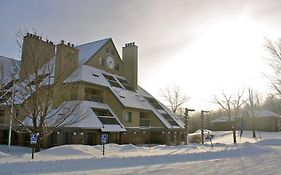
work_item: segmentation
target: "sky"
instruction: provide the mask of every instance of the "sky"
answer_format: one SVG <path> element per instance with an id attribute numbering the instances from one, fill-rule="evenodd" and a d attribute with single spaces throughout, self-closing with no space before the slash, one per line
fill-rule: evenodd
<path id="1" fill-rule="evenodd" d="M 46 1 L 40 0 L 1 0 L 0 5 L 0 55 L 20 59 L 20 53 L 16 41 L 16 31 L 20 29 L 29 31 L 36 30 L 38 34 L 57 43 L 61 40 L 73 43 L 77 45 L 105 38 L 111 37 L 121 55 L 122 47 L 129 42 L 135 42 L 139 50 L 139 84 L 153 95 L 161 100 L 161 90 L 169 86 L 179 86 L 182 92 L 191 98 L 184 106 L 198 110 L 209 110 L 219 107 L 213 102 L 214 96 L 220 96 L 223 91 L 230 94 L 235 93 L 242 89 L 250 87 L 262 94 L 268 93 L 270 89 L 268 80 L 263 74 L 272 73 L 268 65 L 267 54 L 264 47 L 264 37 L 275 39 L 281 36 L 281 22 L 281 1 L 277 0 L 186 0 L 141 0 L 137 1 L 125 0 L 85 0 L 81 1 L 69 0 L 50 0 Z"/>

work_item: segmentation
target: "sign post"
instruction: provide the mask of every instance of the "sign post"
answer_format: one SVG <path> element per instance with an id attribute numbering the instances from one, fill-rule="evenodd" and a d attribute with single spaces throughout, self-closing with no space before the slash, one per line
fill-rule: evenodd
<path id="1" fill-rule="evenodd" d="M 106 133 L 102 133 L 100 137 L 100 141 L 103 146 L 103 155 L 105 155 L 105 145 L 108 141 L 108 134 Z"/>
<path id="2" fill-rule="evenodd" d="M 32 146 L 32 159 L 34 159 L 34 155 L 35 149 L 34 145 L 38 144 L 37 143 L 38 137 L 38 135 L 33 133 L 33 134 L 30 135 L 30 143 Z"/>

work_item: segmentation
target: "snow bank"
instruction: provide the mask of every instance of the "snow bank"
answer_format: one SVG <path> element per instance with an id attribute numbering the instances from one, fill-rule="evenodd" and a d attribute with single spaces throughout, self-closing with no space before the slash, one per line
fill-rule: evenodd
<path id="1" fill-rule="evenodd" d="M 213 149 L 208 142 L 204 145 L 198 144 L 194 144 L 174 146 L 159 145 L 153 146 L 145 146 L 109 144 L 105 145 L 105 156 L 102 156 L 102 145 L 91 146 L 83 145 L 65 145 L 51 148 L 35 154 L 35 159 L 31 160 L 30 152 L 25 148 L 15 148 L 13 155 L 6 152 L 7 145 L 0 146 L 0 174 L 10 174 L 8 175 L 19 174 L 23 175 L 32 174 L 50 174 L 54 175 L 65 174 L 69 175 L 80 174 L 86 175 L 105 174 L 164 174 L 178 174 L 182 175 L 189 174 L 256 174 L 280 174 L 281 170 L 280 164 L 281 156 L 281 132 L 277 133 L 260 133 L 265 139 L 261 141 L 253 139 L 256 143 L 231 144 L 224 142 L 214 144 Z M 215 132 L 216 140 L 232 138 L 232 132 Z M 251 132 L 245 132 L 245 139 L 251 139 Z"/>

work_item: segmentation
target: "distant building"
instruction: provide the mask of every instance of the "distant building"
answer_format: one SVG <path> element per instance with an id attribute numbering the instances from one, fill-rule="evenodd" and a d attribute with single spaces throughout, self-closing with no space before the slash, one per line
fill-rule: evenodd
<path id="1" fill-rule="evenodd" d="M 255 124 L 256 128 L 255 126 L 256 131 L 263 131 L 276 132 L 281 130 L 281 117 L 280 115 L 270 111 L 262 109 L 259 110 L 255 110 L 254 112 L 255 116 L 254 115 Z M 230 121 L 228 116 L 223 116 L 218 118 L 211 121 L 210 122 L 210 129 L 213 130 L 232 130 L 232 124 L 234 120 L 234 116 L 231 116 Z M 242 129 L 247 130 L 252 130 L 253 120 L 253 119 L 248 113 L 244 113 L 244 117 L 240 116 L 237 117 L 237 122 L 236 129 L 238 130 Z"/>
<path id="2" fill-rule="evenodd" d="M 30 49 L 36 47 L 42 50 L 42 55 L 38 61 L 39 66 L 45 66 L 51 64 L 55 64 L 55 68 L 54 72 L 47 75 L 52 77 L 52 83 L 59 81 L 67 86 L 68 91 L 67 95 L 62 96 L 59 91 L 54 91 L 53 96 L 54 100 L 52 105 L 54 110 L 63 106 L 61 105 L 80 101 L 77 108 L 80 114 L 87 115 L 87 117 L 78 122 L 61 127 L 54 132 L 49 138 L 45 146 L 49 146 L 67 144 L 87 144 L 91 145 L 100 143 L 100 137 L 101 133 L 105 132 L 109 133 L 109 142 L 117 143 L 121 144 L 125 143 L 140 144 L 150 143 L 167 144 L 180 144 L 183 140 L 183 131 L 184 125 L 180 119 L 165 106 L 138 85 L 138 47 L 133 43 L 126 44 L 122 49 L 122 59 L 117 50 L 111 38 L 101 40 L 81 45 L 74 47 L 71 43 L 65 44 L 63 40 L 60 44 L 56 45 L 49 41 L 44 41 L 41 37 L 31 34 L 27 34 L 24 38 L 22 56 L 20 64 L 20 71 L 16 76 L 16 84 L 23 81 L 32 75 L 34 71 L 31 65 L 34 60 L 30 59 Z M 0 117 L 0 143 L 7 143 L 8 136 L 9 108 L 5 103 L 5 99 L 2 92 L 1 100 Z M 12 140 L 12 144 L 25 145 L 29 145 L 29 134 L 19 133 L 13 131 Z M 6 80 L 1 82 L 1 88 L 7 93 L 15 81 L 9 76 Z M 22 120 L 25 125 L 31 125 L 31 120 L 23 116 Z M 1 56 L 1 60 L 20 63 Z M 63 81 L 56 78 L 63 72 Z M 24 115 L 19 108 L 17 108 L 18 115 Z M 19 100 L 18 104 L 27 102 Z M 6 72 L 12 69 L 6 69 L 2 72 Z M 44 74 L 40 81 L 44 81 Z"/>

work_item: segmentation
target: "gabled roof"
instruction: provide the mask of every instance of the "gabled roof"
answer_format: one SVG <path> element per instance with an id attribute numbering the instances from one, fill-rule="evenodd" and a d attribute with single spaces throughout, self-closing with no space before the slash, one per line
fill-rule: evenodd
<path id="1" fill-rule="evenodd" d="M 16 70 L 16 72 L 15 78 L 19 78 L 18 71 L 20 67 L 20 60 L 16 60 L 11 58 L 0 56 L 0 71 L 1 69 L 0 76 L 1 78 L 0 83 L 6 84 L 11 81 L 12 81 L 13 77 L 12 77 Z M 1 75 L 2 74 L 4 75 Z"/>
<path id="2" fill-rule="evenodd" d="M 280 115 L 271 111 L 263 109 L 258 109 L 260 110 L 257 110 L 254 112 L 256 117 L 281 117 Z"/>
<path id="3" fill-rule="evenodd" d="M 81 65 L 85 63 L 95 54 L 110 40 L 111 40 L 111 38 L 108 38 L 104 39 L 88 43 L 76 46 L 76 50 L 77 48 L 79 51 L 78 64 Z"/>
<path id="4" fill-rule="evenodd" d="M 50 114 L 47 118 L 46 122 L 46 126 L 51 127 L 57 124 L 53 122 L 59 122 L 60 120 L 64 120 L 63 121 L 60 126 L 65 127 L 75 128 L 92 129 L 100 129 L 105 132 L 122 132 L 127 130 L 124 127 L 120 122 L 117 116 L 107 104 L 100 103 L 87 101 L 67 101 L 62 104 L 57 110 L 53 110 L 53 111 L 48 114 Z M 98 117 L 92 109 L 92 108 L 96 108 L 105 109 L 109 110 L 113 116 L 111 116 L 117 120 L 119 124 L 104 124 L 100 121 L 99 116 Z M 61 114 L 67 113 L 67 111 L 71 108 L 73 109 L 73 113 L 69 114 L 65 120 L 61 119 Z M 31 118 L 28 117 L 24 120 L 24 124 L 28 126 L 32 126 L 32 122 Z"/>
<path id="5" fill-rule="evenodd" d="M 167 128 L 183 128 L 184 125 L 171 111 L 158 101 L 154 99 L 155 98 L 139 86 L 137 91 L 126 90 L 125 87 L 124 89 L 118 79 L 126 80 L 124 77 L 109 73 L 103 70 L 90 66 L 82 65 L 74 71 L 63 83 L 83 82 L 90 83 L 90 84 L 102 86 L 109 89 L 124 107 L 133 108 L 152 111 Z M 116 82 L 120 84 L 120 88 L 111 86 L 109 82 L 106 79 L 104 75 L 112 76 L 116 81 Z M 151 98 L 158 102 L 162 109 L 161 111 L 153 106 L 146 98 Z M 179 126 L 174 126 L 165 119 L 164 115 L 169 115 Z"/>

